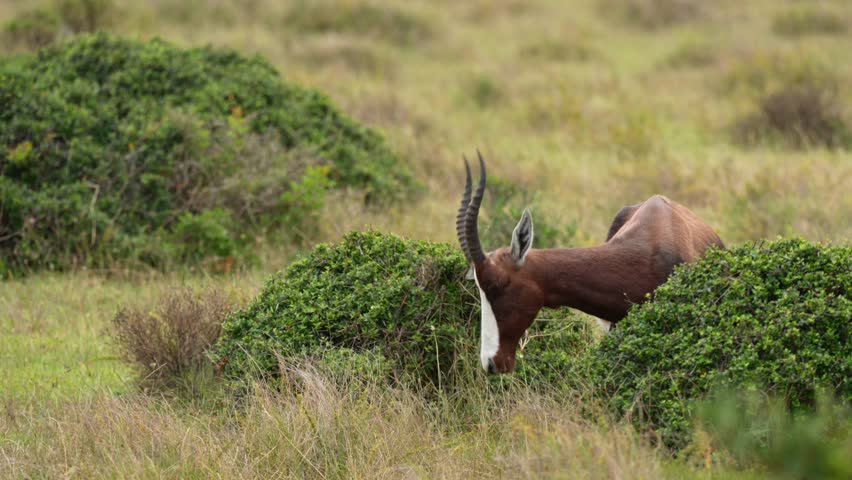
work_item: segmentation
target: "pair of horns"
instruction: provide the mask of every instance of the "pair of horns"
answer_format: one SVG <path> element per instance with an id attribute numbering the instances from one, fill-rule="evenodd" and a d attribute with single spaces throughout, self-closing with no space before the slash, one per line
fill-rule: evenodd
<path id="1" fill-rule="evenodd" d="M 466 173 L 466 186 L 458 212 L 456 221 L 457 235 L 463 251 L 469 262 L 479 266 L 485 259 L 485 255 L 479 237 L 477 221 L 479 211 L 484 194 L 486 183 L 486 172 L 485 163 L 481 153 L 477 150 L 481 174 L 478 185 L 471 199 L 472 187 L 472 180 L 470 167 L 467 158 L 463 155 Z"/>

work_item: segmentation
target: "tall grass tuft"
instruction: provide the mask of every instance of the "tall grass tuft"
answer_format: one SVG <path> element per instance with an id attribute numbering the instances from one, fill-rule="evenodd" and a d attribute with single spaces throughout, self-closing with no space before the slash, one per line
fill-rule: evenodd
<path id="1" fill-rule="evenodd" d="M 324 370 L 315 364 L 302 362 L 282 365 L 290 388 L 280 390 L 258 385 L 239 403 L 222 408 L 212 415 L 181 407 L 160 397 L 132 394 L 121 397 L 103 397 L 58 405 L 47 415 L 21 414 L 13 420 L 7 415 L 0 417 L 0 431 L 9 433 L 8 440 L 0 443 L 0 470 L 16 477 L 61 477 L 67 473 L 79 478 L 143 478 L 166 474 L 172 478 L 507 478 L 559 477 L 593 479 L 663 477 L 662 459 L 628 424 L 604 419 L 592 420 L 580 410 L 594 405 L 580 403 L 577 398 L 536 391 L 509 380 L 506 389 L 485 389 L 480 376 L 452 391 L 435 396 L 411 388 Z"/>
<path id="2" fill-rule="evenodd" d="M 232 304 L 221 290 L 211 289 L 198 293 L 188 289 L 181 289 L 167 294 L 161 299 L 159 305 L 152 309 L 137 307 L 122 307 L 112 321 L 112 335 L 126 358 L 141 374 L 143 385 L 166 386 L 175 386 L 186 376 L 213 366 L 205 353 L 219 337 L 224 319 L 231 310 Z"/>

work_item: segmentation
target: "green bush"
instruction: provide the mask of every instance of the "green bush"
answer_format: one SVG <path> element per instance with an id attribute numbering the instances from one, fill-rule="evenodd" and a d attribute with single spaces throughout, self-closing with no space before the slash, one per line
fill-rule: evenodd
<path id="1" fill-rule="evenodd" d="M 780 240 L 764 244 L 742 246 L 726 251 L 712 251 L 697 264 L 680 266 L 670 280 L 656 290 L 653 300 L 632 309 L 628 317 L 586 357 L 590 383 L 601 387 L 601 394 L 619 414 L 631 414 L 645 428 L 654 429 L 669 446 L 678 447 L 688 442 L 697 399 L 716 389 L 756 388 L 785 399 L 793 412 L 812 408 L 821 389 L 825 389 L 843 401 L 852 401 L 852 247 L 819 245 L 800 240 Z"/>
<path id="2" fill-rule="evenodd" d="M 352 232 L 336 245 L 320 244 L 311 254 L 270 278 L 262 291 L 252 304 L 227 319 L 213 357 L 218 361 L 226 360 L 225 375 L 238 379 L 257 375 L 275 377 L 279 374 L 279 358 L 318 356 L 325 359 L 352 358 L 359 370 L 384 372 L 428 384 L 453 381 L 454 374 L 468 374 L 479 369 L 478 348 L 479 303 L 473 282 L 463 280 L 468 265 L 460 250 L 447 244 L 405 240 L 393 235 L 373 232 Z M 587 323 L 572 320 L 535 325 L 517 374 L 528 383 L 560 381 L 568 370 L 576 353 L 590 345 L 595 336 Z M 556 318 L 566 318 L 566 311 L 549 314 Z"/>
<path id="3" fill-rule="evenodd" d="M 199 258 L 233 254 L 233 242 L 245 243 L 272 229 L 299 229 L 294 238 L 305 235 L 331 184 L 364 191 L 368 202 L 385 201 L 411 192 L 413 180 L 376 132 L 364 128 L 340 113 L 323 94 L 280 81 L 278 73 L 263 59 L 211 48 L 181 49 L 159 40 L 143 43 L 101 34 L 87 35 L 31 55 L 0 59 L 0 181 L 0 256 L 10 270 L 20 272 L 35 268 L 104 267 L 115 261 L 136 262 L 162 267 L 172 262 L 196 262 Z M 192 238 L 181 248 L 170 248 L 162 239 Z M 204 240 L 188 231 L 203 227 L 192 218 L 203 222 Z M 188 253 L 198 246 L 209 249 Z"/>
<path id="4" fill-rule="evenodd" d="M 775 478 L 826 480 L 852 477 L 852 458 L 849 454 L 852 449 L 852 404 L 838 402 L 827 395 L 819 395 L 815 411 L 792 415 L 782 399 L 770 398 L 759 392 L 725 392 L 719 395 L 714 395 L 699 407 L 699 418 L 701 428 L 709 433 L 712 449 L 728 453 L 739 467 L 768 472 Z"/>
<path id="5" fill-rule="evenodd" d="M 60 18 L 55 14 L 42 8 L 24 12 L 5 24 L 0 37 L 6 45 L 30 49 L 43 47 L 54 42 L 59 34 L 61 26 Z"/>
<path id="6" fill-rule="evenodd" d="M 226 320 L 216 355 L 219 359 L 227 358 L 226 374 L 233 377 L 243 377 L 255 373 L 276 375 L 279 369 L 276 354 L 286 357 L 315 354 L 330 348 L 346 348 L 358 351 L 374 351 L 396 362 L 400 369 L 437 380 L 438 362 L 445 371 L 454 363 L 460 344 L 476 345 L 475 328 L 479 321 L 475 314 L 475 298 L 462 283 L 467 264 L 459 249 L 448 245 L 409 240 L 373 232 L 352 232 L 339 245 L 320 244 L 311 254 L 271 277 L 255 301 Z"/>

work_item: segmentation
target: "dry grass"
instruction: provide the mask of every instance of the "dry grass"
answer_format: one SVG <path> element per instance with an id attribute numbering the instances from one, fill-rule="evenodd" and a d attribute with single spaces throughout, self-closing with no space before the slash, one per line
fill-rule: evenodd
<path id="1" fill-rule="evenodd" d="M 425 400 L 416 392 L 364 382 L 353 384 L 324 374 L 309 365 L 289 369 L 289 377 L 299 385 L 298 394 L 277 394 L 259 386 L 241 406 L 212 415 L 197 410 L 176 408 L 169 402 L 141 395 L 105 397 L 56 405 L 43 416 L 17 412 L 0 418 L 0 430 L 6 439 L 0 445 L 0 470 L 10 477 L 115 478 L 146 478 L 152 476 L 172 478 L 528 478 L 662 478 L 661 457 L 624 424 L 585 421 L 577 406 L 554 395 L 543 396 L 518 387 L 505 394 L 469 394 L 436 402 Z"/>

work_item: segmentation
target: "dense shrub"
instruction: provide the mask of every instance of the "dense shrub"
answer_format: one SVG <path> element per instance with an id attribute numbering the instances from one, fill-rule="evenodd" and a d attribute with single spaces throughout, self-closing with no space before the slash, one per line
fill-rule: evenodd
<path id="1" fill-rule="evenodd" d="M 732 128 L 733 139 L 738 143 L 746 145 L 765 143 L 775 143 L 796 148 L 819 146 L 832 148 L 852 146 L 852 130 L 844 117 L 839 95 L 833 90 L 808 87 L 789 87 L 766 96 L 759 103 L 759 110 L 737 121 Z"/>
<path id="2" fill-rule="evenodd" d="M 824 11 L 802 8 L 782 12 L 776 15 L 773 20 L 772 27 L 774 33 L 784 36 L 797 36 L 813 34 L 840 34 L 845 33 L 848 29 L 848 22 L 842 17 L 828 11 Z"/>
<path id="3" fill-rule="evenodd" d="M 263 290 L 251 305 L 227 318 L 215 355 L 218 361 L 226 360 L 226 374 L 233 378 L 260 375 L 278 376 L 280 356 L 286 358 L 309 356 L 356 359 L 350 363 L 361 365 L 360 370 L 379 370 L 420 381 L 438 383 L 439 375 L 446 382 L 453 372 L 479 371 L 478 347 L 479 303 L 473 282 L 463 280 L 467 265 L 459 249 L 446 244 L 407 240 L 392 235 L 373 232 L 352 232 L 336 245 L 321 244 L 308 256 L 270 278 Z M 522 355 L 530 361 L 519 361 L 519 375 L 531 382 L 556 380 L 567 367 L 572 352 L 581 351 L 594 337 L 585 322 L 565 322 L 538 325 Z"/>
<path id="4" fill-rule="evenodd" d="M 413 185 L 410 177 L 376 132 L 363 128 L 339 112 L 323 94 L 280 81 L 278 73 L 263 59 L 211 48 L 181 49 L 159 40 L 142 43 L 98 33 L 40 51 L 35 55 L 0 59 L 0 235 L 0 256 L 14 272 L 43 267 L 63 269 L 78 265 L 101 267 L 121 260 L 163 267 L 171 262 L 235 254 L 235 244 L 245 244 L 271 229 L 287 228 L 310 233 L 313 210 L 321 207 L 324 191 L 334 185 L 363 190 L 368 201 L 381 201 L 404 194 Z M 198 247 L 211 246 L 210 250 L 193 251 Z"/>
<path id="5" fill-rule="evenodd" d="M 124 307 L 114 316 L 112 335 L 124 356 L 137 370 L 146 384 L 170 386 L 181 380 L 181 377 L 210 365 L 207 352 L 219 337 L 223 320 L 233 307 L 224 292 L 211 289 L 199 294 L 184 288 L 165 295 L 153 310 L 137 307 Z"/>
<path id="6" fill-rule="evenodd" d="M 0 37 L 7 46 L 14 48 L 24 48 L 31 49 L 43 47 L 52 43 L 58 38 L 61 27 L 61 19 L 51 11 L 41 9 L 26 11 L 4 24 Z"/>
<path id="7" fill-rule="evenodd" d="M 756 388 L 784 398 L 794 411 L 812 408 L 821 389 L 826 389 L 843 401 L 852 401 L 852 247 L 819 245 L 800 240 L 781 240 L 769 243 L 743 246 L 727 251 L 713 251 L 697 264 L 679 267 L 671 279 L 655 291 L 654 300 L 632 309 L 629 315 L 586 359 L 591 367 L 590 382 L 601 387 L 601 394 L 619 414 L 629 413 L 645 427 L 655 429 L 669 446 L 683 446 L 688 440 L 696 400 L 716 389 Z"/>
<path id="8" fill-rule="evenodd" d="M 445 370 L 454 363 L 460 340 L 474 344 L 475 298 L 462 284 L 466 262 L 459 249 L 447 245 L 405 240 L 392 235 L 353 232 L 337 245 L 321 244 L 307 257 L 295 262 L 269 279 L 263 290 L 252 304 L 228 318 L 216 355 L 228 361 L 226 371 L 230 376 L 243 376 L 253 373 L 278 374 L 277 353 L 285 357 L 312 354 L 331 348 L 343 347 L 359 351 L 374 351 L 398 362 L 402 369 L 432 378 L 437 378 L 439 361 Z"/>

